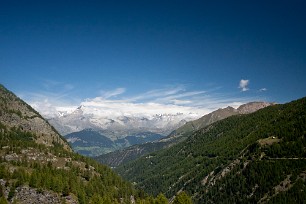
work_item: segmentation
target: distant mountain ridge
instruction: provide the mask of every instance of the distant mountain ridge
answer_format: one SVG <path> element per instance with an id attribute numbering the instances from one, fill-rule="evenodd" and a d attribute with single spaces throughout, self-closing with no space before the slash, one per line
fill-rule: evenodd
<path id="1" fill-rule="evenodd" d="M 141 144 L 149 142 L 163 138 L 163 136 L 155 133 L 148 132 L 138 133 L 134 135 L 124 137 L 124 138 L 113 141 L 104 135 L 100 132 L 96 130 L 90 129 L 85 129 L 78 132 L 71 133 L 64 136 L 70 144 L 72 146 L 73 150 L 83 155 L 92 157 L 97 156 L 120 149 L 133 145 L 137 144 Z"/>
<path id="2" fill-rule="evenodd" d="M 243 114 L 247 114 L 252 113 L 268 106 L 275 105 L 275 103 L 263 102 L 250 102 L 240 106 L 236 109 L 232 107 L 229 106 L 225 108 L 221 108 L 198 119 L 193 121 L 187 122 L 187 123 L 171 133 L 168 137 L 164 138 L 165 140 L 177 137 L 180 137 L 184 135 L 197 130 L 205 127 L 215 122 L 226 118 L 233 115 Z"/>
<path id="3" fill-rule="evenodd" d="M 190 133 L 205 127 L 215 122 L 223 119 L 233 115 L 242 114 L 246 114 L 251 113 L 263 108 L 274 104 L 275 103 L 261 102 L 249 102 L 251 103 L 244 104 L 240 106 L 236 109 L 232 107 L 221 108 L 198 119 L 193 121 L 188 122 L 177 129 L 167 136 L 157 141 L 152 142 L 144 144 L 136 145 L 120 150 L 99 156 L 94 159 L 104 164 L 114 167 L 127 162 L 135 159 L 146 154 L 159 150 L 167 148 L 184 140 L 188 137 Z"/>
<path id="4" fill-rule="evenodd" d="M 114 141 L 114 140 L 121 139 L 125 137 L 145 132 L 150 132 L 155 133 L 166 136 L 174 130 L 186 123 L 188 121 L 198 118 L 198 116 L 192 113 L 188 114 L 179 113 L 173 114 L 165 114 L 143 115 L 110 115 L 103 112 L 103 108 L 99 109 L 85 106 L 81 106 L 71 113 L 61 114 L 57 117 L 50 118 L 49 121 L 62 135 L 66 135 L 73 132 L 77 132 L 86 129 L 92 129 L 100 132 L 100 133 Z"/>
<path id="5" fill-rule="evenodd" d="M 48 121 L 62 134 L 67 138 L 75 151 L 86 156 L 96 156 L 131 146 L 132 145 L 141 144 L 160 139 L 179 127 L 183 125 L 188 121 L 198 118 L 197 114 L 189 113 L 178 113 L 172 114 L 168 113 L 151 115 L 147 113 L 131 115 L 123 113 L 116 113 L 112 114 L 102 108 L 81 105 L 72 112 L 60 112 L 57 117 L 50 118 Z M 91 132 L 83 131 L 89 129 L 92 131 L 91 133 L 96 132 L 96 137 L 90 142 Z M 104 137 L 105 145 L 100 142 Z M 98 133 L 102 138 L 97 138 Z M 87 134 L 89 138 L 85 138 Z M 112 141 L 105 141 L 108 139 Z"/>

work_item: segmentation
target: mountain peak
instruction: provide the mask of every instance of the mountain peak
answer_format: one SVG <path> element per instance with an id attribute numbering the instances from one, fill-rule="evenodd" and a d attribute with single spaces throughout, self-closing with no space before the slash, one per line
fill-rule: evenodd
<path id="1" fill-rule="evenodd" d="M 254 112 L 258 110 L 266 107 L 272 105 L 274 105 L 274 103 L 264 102 L 260 102 L 254 101 L 256 102 L 250 102 L 242 105 L 237 108 L 237 111 L 241 114 L 245 114 Z"/>
<path id="2" fill-rule="evenodd" d="M 85 107 L 84 105 L 80 105 L 77 109 L 78 110 L 80 110 Z"/>

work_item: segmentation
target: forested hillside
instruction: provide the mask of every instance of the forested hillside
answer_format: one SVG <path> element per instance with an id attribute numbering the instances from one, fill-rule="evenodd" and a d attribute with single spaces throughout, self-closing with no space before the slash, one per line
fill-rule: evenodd
<path id="1" fill-rule="evenodd" d="M 153 153 L 122 166 L 116 169 L 122 176 L 153 195 L 163 191 L 169 199 L 182 190 L 191 195 L 195 203 L 244 203 L 248 202 L 271 203 L 303 203 L 306 199 L 306 113 L 306 97 L 288 104 L 271 106 L 251 114 L 232 116 L 193 133 L 187 140 L 168 149 Z"/>
<path id="2" fill-rule="evenodd" d="M 0 86 L 0 191 L 0 203 L 78 203 L 82 204 L 91 203 L 105 203 L 109 204 L 118 203 L 151 203 L 166 198 L 161 194 L 156 198 L 149 197 L 143 192 L 136 190 L 130 183 L 125 181 L 108 167 L 99 164 L 93 160 L 79 155 L 72 152 L 66 141 L 34 110 L 28 105 L 2 86 Z"/>

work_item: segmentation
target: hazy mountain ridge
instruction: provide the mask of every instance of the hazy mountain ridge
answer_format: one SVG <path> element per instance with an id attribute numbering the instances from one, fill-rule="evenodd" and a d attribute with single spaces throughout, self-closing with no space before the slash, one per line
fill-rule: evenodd
<path id="1" fill-rule="evenodd" d="M 135 159 L 143 155 L 172 146 L 180 142 L 185 140 L 191 133 L 197 130 L 205 127 L 219 120 L 221 120 L 230 116 L 240 114 L 248 114 L 260 109 L 274 104 L 275 103 L 261 102 L 249 102 L 251 103 L 244 104 L 240 106 L 236 109 L 232 107 L 221 108 L 198 119 L 193 121 L 188 122 L 172 132 L 172 133 L 158 141 L 156 141 L 141 145 L 137 145 L 113 152 L 96 157 L 95 159 L 100 162 L 114 167 L 127 162 Z"/>
<path id="2" fill-rule="evenodd" d="M 157 140 L 162 138 L 164 136 L 154 133 L 148 132 L 138 133 L 134 135 L 123 137 L 125 138 L 115 140 L 113 141 L 108 138 L 98 131 L 90 129 L 85 129 L 78 132 L 71 133 L 65 136 L 65 137 L 72 147 L 74 151 L 75 151 L 85 156 L 89 156 L 91 157 L 96 156 L 110 152 L 137 144 L 141 144 L 152 141 Z"/>
<path id="3" fill-rule="evenodd" d="M 126 116 L 121 114 L 117 115 L 116 114 L 112 115 L 103 112 L 103 108 L 99 109 L 85 106 L 81 106 L 71 113 L 61 114 L 57 117 L 50 118 L 49 121 L 61 134 L 65 135 L 73 132 L 77 132 L 86 129 L 92 129 L 96 130 L 100 132 L 104 135 L 112 140 L 120 139 L 129 136 L 139 133 L 146 132 L 150 132 L 160 134 L 165 136 L 182 125 L 188 121 L 196 119 L 198 116 L 192 113 L 188 114 L 179 113 L 173 114 L 166 114 L 144 115 L 130 115 Z"/>
<path id="4" fill-rule="evenodd" d="M 196 203 L 278 203 L 282 202 L 295 203 L 303 203 L 306 198 L 306 139 L 305 135 L 306 129 L 306 97 L 287 104 L 270 106 L 251 114 L 231 116 L 192 133 L 185 141 L 166 149 L 152 153 L 132 162 L 121 166 L 116 169 L 123 176 L 140 187 L 154 194 L 161 191 L 170 197 L 183 190 L 188 192 Z"/>
<path id="5" fill-rule="evenodd" d="M 70 144 L 72 147 L 74 151 L 86 156 L 94 156 L 97 154 L 101 154 L 108 150 L 110 151 L 115 147 L 115 143 L 111 140 L 103 135 L 93 130 L 89 129 L 84 129 L 84 130 L 77 132 L 71 133 L 65 136 L 64 136 Z"/>

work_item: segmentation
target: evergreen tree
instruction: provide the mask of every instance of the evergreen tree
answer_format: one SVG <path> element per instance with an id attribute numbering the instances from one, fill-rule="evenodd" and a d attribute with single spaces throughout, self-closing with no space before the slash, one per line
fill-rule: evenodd
<path id="1" fill-rule="evenodd" d="M 182 192 L 178 194 L 175 198 L 173 202 L 173 204 L 192 204 L 192 200 L 191 199 L 185 192 Z"/>
<path id="2" fill-rule="evenodd" d="M 155 202 L 155 204 L 168 204 L 168 199 L 161 193 L 156 197 Z"/>

